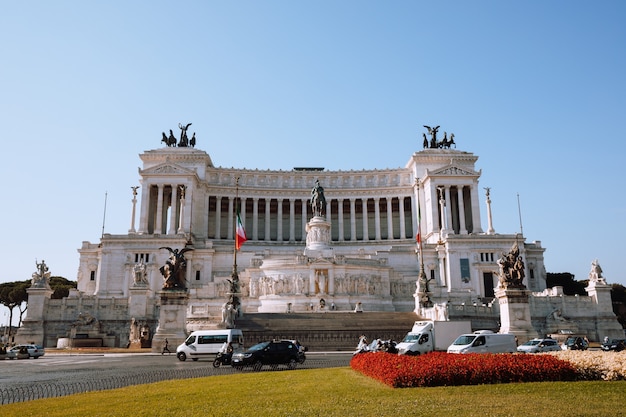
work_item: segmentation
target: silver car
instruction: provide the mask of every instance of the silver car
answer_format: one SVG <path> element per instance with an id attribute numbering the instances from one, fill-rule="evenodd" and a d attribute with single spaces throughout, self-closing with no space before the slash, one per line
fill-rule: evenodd
<path id="1" fill-rule="evenodd" d="M 562 350 L 557 340 L 551 339 L 545 339 L 535 338 L 517 347 L 517 352 L 524 353 L 537 353 L 554 351 L 558 351 Z"/>
<path id="2" fill-rule="evenodd" d="M 28 358 L 38 358 L 45 354 L 45 349 L 41 346 L 30 344 L 21 344 L 13 347 L 7 351 L 7 359 L 13 359 L 18 358 L 18 353 L 28 353 Z"/>

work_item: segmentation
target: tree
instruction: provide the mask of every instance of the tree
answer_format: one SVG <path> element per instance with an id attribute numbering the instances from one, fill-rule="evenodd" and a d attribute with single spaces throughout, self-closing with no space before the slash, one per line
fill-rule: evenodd
<path id="1" fill-rule="evenodd" d="M 574 275 L 570 273 L 547 273 L 547 287 L 562 286 L 565 295 L 588 295 L 585 289 L 589 284 L 589 280 L 584 280 L 578 281 L 574 280 Z M 612 284 L 611 295 L 613 310 L 617 317 L 620 324 L 626 329 L 626 287 L 620 284 Z"/>
<path id="2" fill-rule="evenodd" d="M 612 284 L 611 295 L 613 306 L 613 311 L 617 316 L 620 323 L 622 327 L 626 329 L 626 287 L 620 284 Z"/>
<path id="3" fill-rule="evenodd" d="M 18 307 L 20 314 L 19 326 L 21 323 L 23 314 L 26 310 L 28 295 L 26 291 L 31 285 L 31 280 L 24 281 L 19 281 L 4 283 L 0 283 L 0 303 L 9 309 L 9 324 L 13 324 L 13 312 L 14 308 Z M 23 303 L 25 305 L 24 310 L 20 309 Z"/>
<path id="4" fill-rule="evenodd" d="M 565 295 L 587 295 L 585 288 L 588 284 L 588 280 L 580 281 L 576 281 L 573 274 L 565 272 L 566 273 L 547 273 L 547 278 L 546 280 L 548 289 L 555 286 L 559 286 L 563 287 L 563 291 Z"/>
<path id="5" fill-rule="evenodd" d="M 63 277 L 59 276 L 52 276 L 49 283 L 52 290 L 54 291 L 51 297 L 53 299 L 61 299 L 67 297 L 69 294 L 70 289 L 77 289 L 77 281 L 71 281 Z"/>
<path id="6" fill-rule="evenodd" d="M 23 317 L 28 307 L 28 288 L 33 284 L 31 280 L 0 283 L 0 304 L 5 305 L 9 310 L 9 323 L 13 323 L 13 310 L 18 307 L 19 315 L 19 319 L 18 326 L 21 326 Z M 77 282 L 68 280 L 63 277 L 56 276 L 50 278 L 50 288 L 53 290 L 52 299 L 61 299 L 69 295 L 69 290 L 73 288 L 77 288 Z"/>

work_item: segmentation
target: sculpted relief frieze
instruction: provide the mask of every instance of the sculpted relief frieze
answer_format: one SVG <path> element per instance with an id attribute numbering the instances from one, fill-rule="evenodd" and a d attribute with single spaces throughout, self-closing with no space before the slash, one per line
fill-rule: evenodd
<path id="1" fill-rule="evenodd" d="M 207 177 L 207 182 L 211 185 L 232 187 L 238 177 L 239 184 L 247 187 L 293 189 L 293 190 L 310 189 L 318 179 L 329 191 L 333 190 L 368 189 L 388 187 L 409 186 L 413 185 L 413 178 L 410 172 L 402 170 L 370 171 L 359 173 L 338 171 L 331 174 L 324 172 L 302 174 L 298 172 L 287 171 L 283 172 L 269 171 L 265 173 L 261 171 L 234 171 L 230 170 L 210 172 Z"/>
<path id="2" fill-rule="evenodd" d="M 476 172 L 467 170 L 459 167 L 454 166 L 450 166 L 440 170 L 429 172 L 430 175 L 441 175 L 464 176 L 474 176 L 478 175 Z"/>

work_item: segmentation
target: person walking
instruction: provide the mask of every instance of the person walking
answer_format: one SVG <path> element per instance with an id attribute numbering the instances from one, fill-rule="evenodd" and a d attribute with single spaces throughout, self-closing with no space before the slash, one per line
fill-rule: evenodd
<path id="1" fill-rule="evenodd" d="M 169 343 L 167 337 L 164 342 L 164 346 L 162 351 L 162 355 L 167 351 L 169 355 L 172 352 L 169 349 Z"/>

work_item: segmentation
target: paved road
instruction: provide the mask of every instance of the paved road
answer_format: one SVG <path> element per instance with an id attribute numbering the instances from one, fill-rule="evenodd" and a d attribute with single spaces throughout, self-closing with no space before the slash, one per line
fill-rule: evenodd
<path id="1" fill-rule="evenodd" d="M 197 361 L 188 360 L 184 362 L 179 361 L 174 354 L 169 355 L 133 353 L 111 354 L 64 354 L 46 353 L 46 355 L 37 359 L 0 361 L 0 388 L 10 386 L 25 386 L 35 384 L 67 382 L 78 382 L 96 379 L 121 378 L 152 372 L 179 370 L 183 372 L 200 368 L 212 375 L 220 375 L 239 372 L 228 366 L 223 366 L 217 369 L 212 367 L 212 358 L 203 358 Z M 306 362 L 302 365 L 298 365 L 298 369 L 325 368 L 329 367 L 348 366 L 351 358 L 351 352 L 308 352 Z"/>

